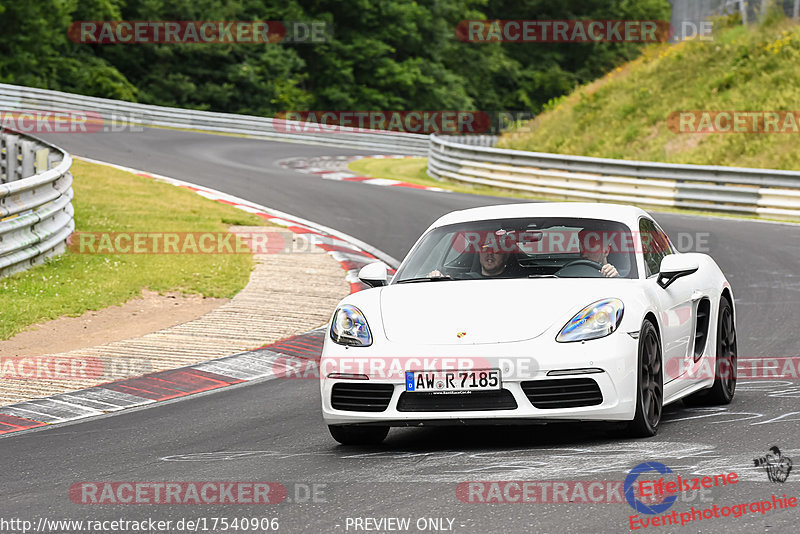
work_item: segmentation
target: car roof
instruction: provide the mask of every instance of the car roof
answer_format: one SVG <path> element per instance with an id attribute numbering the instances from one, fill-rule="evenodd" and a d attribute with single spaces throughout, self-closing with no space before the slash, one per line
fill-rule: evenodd
<path id="1" fill-rule="evenodd" d="M 552 217 L 583 218 L 605 220 L 621 222 L 634 229 L 638 228 L 638 219 L 643 216 L 650 217 L 648 213 L 636 206 L 601 203 L 571 202 L 527 202 L 529 203 L 505 204 L 479 207 L 451 212 L 441 217 L 431 225 L 431 229 L 436 227 L 464 222 L 507 218 Z"/>

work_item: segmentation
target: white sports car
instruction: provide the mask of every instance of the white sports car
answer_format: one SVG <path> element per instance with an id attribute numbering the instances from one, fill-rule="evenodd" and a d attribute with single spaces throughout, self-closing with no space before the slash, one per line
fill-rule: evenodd
<path id="1" fill-rule="evenodd" d="M 656 434 L 664 405 L 683 399 L 692 403 L 728 404 L 735 392 L 737 359 L 734 303 L 731 287 L 716 263 L 706 254 L 677 252 L 665 233 L 646 211 L 630 206 L 577 203 L 529 203 L 476 208 L 450 213 L 437 220 L 419 239 L 390 281 L 385 263 L 367 264 L 358 277 L 372 287 L 341 300 L 330 322 L 320 362 L 323 417 L 334 439 L 343 444 L 365 444 L 382 442 L 391 426 L 446 424 L 497 424 L 581 420 L 626 422 L 627 435 L 645 437 Z"/>

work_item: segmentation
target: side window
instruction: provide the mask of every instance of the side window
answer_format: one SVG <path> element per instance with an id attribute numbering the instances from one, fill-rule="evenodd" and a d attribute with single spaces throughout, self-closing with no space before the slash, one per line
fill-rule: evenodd
<path id="1" fill-rule="evenodd" d="M 643 255 L 646 269 L 646 276 L 648 277 L 659 272 L 662 259 L 667 255 L 672 253 L 667 236 L 657 227 L 653 221 L 644 218 L 640 220 L 639 229 Z"/>

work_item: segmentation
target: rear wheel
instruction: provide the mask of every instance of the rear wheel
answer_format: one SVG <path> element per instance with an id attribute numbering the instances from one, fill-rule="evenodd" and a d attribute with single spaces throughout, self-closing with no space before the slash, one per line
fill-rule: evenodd
<path id="1" fill-rule="evenodd" d="M 331 435 L 335 440 L 344 445 L 375 445 L 379 444 L 385 439 L 389 431 L 389 426 L 365 426 L 343 425 L 329 425 L 328 427 Z"/>
<path id="2" fill-rule="evenodd" d="M 626 432 L 630 437 L 653 437 L 657 432 L 661 418 L 663 405 L 663 374 L 661 346 L 657 330 L 650 320 L 646 319 L 642 325 L 639 338 L 636 412 L 633 420 L 627 425 Z"/>
<path id="3" fill-rule="evenodd" d="M 734 397 L 737 379 L 737 345 L 735 327 L 731 305 L 726 298 L 720 298 L 720 309 L 718 317 L 715 374 L 715 379 L 712 387 L 689 396 L 684 399 L 684 403 L 688 405 L 720 405 L 729 404 Z"/>

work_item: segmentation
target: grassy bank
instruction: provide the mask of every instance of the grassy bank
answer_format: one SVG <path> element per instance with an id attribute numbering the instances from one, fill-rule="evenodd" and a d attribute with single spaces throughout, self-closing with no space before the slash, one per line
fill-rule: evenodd
<path id="1" fill-rule="evenodd" d="M 248 254 L 141 254 L 99 255 L 67 253 L 40 266 L 0 280 L 0 340 L 9 338 L 33 324 L 65 316 L 77 316 L 89 310 L 96 310 L 122 303 L 141 294 L 143 287 L 160 292 L 175 291 L 212 297 L 232 297 L 247 284 L 252 266 L 252 256 Z M 264 225 L 263 219 L 228 206 L 204 198 L 190 191 L 105 166 L 75 160 L 72 168 L 76 232 L 184 232 L 223 231 L 232 225 Z"/>
<path id="2" fill-rule="evenodd" d="M 767 111 L 800 110 L 800 26 L 774 14 L 760 27 L 731 26 L 717 30 L 712 41 L 689 41 L 677 45 L 661 44 L 648 47 L 640 58 L 619 68 L 603 78 L 551 103 L 530 127 L 506 134 L 499 146 L 515 149 L 603 157 L 682 163 L 707 164 L 784 169 L 800 169 L 799 133 L 677 133 L 667 125 L 669 116 L 679 111 Z"/>

